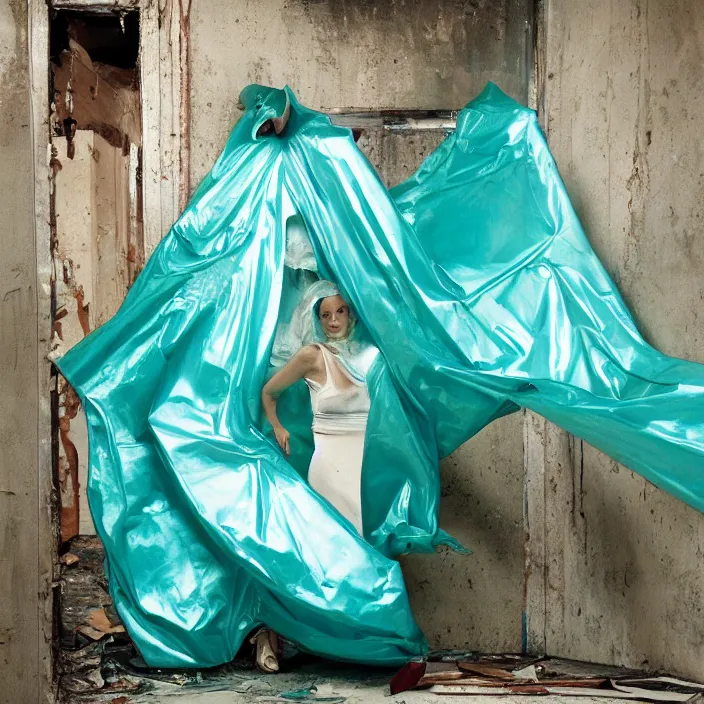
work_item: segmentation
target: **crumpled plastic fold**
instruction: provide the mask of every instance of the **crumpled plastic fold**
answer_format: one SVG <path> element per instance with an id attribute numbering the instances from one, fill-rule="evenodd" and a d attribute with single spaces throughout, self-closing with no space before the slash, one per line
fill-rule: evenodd
<path id="1" fill-rule="evenodd" d="M 532 111 L 522 107 L 491 84 L 459 114 L 457 127 L 409 180 L 388 192 L 345 128 L 300 105 L 290 91 L 250 85 L 240 96 L 246 108 L 216 163 L 136 281 L 119 312 L 57 362 L 81 397 L 89 424 L 90 452 L 89 500 L 96 528 L 105 546 L 110 587 L 118 611 L 146 662 L 155 667 L 211 666 L 231 660 L 248 633 L 263 623 L 308 650 L 335 659 L 395 665 L 427 651 L 427 644 L 412 615 L 400 567 L 393 558 L 405 552 L 432 552 L 440 543 L 464 549 L 438 527 L 438 458 L 451 452 L 494 419 L 521 408 L 530 408 L 589 442 L 695 508 L 704 510 L 704 366 L 663 356 L 644 342 L 616 289 L 589 246 Z M 362 476 L 364 541 L 338 512 L 305 483 L 312 448 L 310 399 L 303 383 L 295 385 L 280 398 L 280 417 L 292 436 L 292 456 L 286 461 L 261 417 L 260 391 L 277 360 L 271 358 L 275 336 L 317 276 L 336 282 L 380 352 L 367 374 L 371 403 Z M 276 130 L 259 133 L 266 120 L 275 120 Z"/>

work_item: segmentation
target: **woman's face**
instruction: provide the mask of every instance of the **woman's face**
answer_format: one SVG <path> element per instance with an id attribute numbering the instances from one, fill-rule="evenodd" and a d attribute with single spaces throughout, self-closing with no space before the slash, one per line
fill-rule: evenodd
<path id="1" fill-rule="evenodd" d="M 319 309 L 319 318 L 324 332 L 329 339 L 338 340 L 346 338 L 349 331 L 350 320 L 349 307 L 341 296 L 335 295 L 323 299 Z"/>

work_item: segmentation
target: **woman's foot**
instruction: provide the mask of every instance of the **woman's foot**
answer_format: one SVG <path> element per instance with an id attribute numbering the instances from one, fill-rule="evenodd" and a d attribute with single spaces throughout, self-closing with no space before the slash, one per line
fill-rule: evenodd
<path id="1" fill-rule="evenodd" d="M 279 646 L 278 637 L 274 632 L 268 629 L 260 629 L 253 637 L 250 642 L 256 645 L 256 664 L 258 669 L 262 672 L 268 674 L 272 674 L 279 671 L 278 655 L 277 655 Z"/>

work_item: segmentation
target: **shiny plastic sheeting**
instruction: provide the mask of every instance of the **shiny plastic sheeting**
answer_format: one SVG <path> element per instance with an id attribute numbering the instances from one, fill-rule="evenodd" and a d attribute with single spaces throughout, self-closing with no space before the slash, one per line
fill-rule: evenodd
<path id="1" fill-rule="evenodd" d="M 704 367 L 660 355 L 643 341 L 614 286 L 589 247 L 533 115 L 491 85 L 460 113 L 457 128 L 409 181 L 388 192 L 347 131 L 298 104 L 291 93 L 252 85 L 241 94 L 247 108 L 218 160 L 177 223 L 157 249 L 116 316 L 60 360 L 59 367 L 83 398 L 90 430 L 89 498 L 95 524 L 106 548 L 111 589 L 117 608 L 146 661 L 154 666 L 213 665 L 231 659 L 247 632 L 262 622 L 311 651 L 335 658 L 391 664 L 424 652 L 426 644 L 413 619 L 396 555 L 456 543 L 438 529 L 438 456 L 447 454 L 493 419 L 522 407 L 533 409 L 601 449 L 689 504 L 704 510 Z M 268 372 L 277 322 L 285 323 L 314 276 L 306 267 L 337 283 L 381 353 L 367 375 L 372 401 L 362 474 L 365 540 L 303 480 L 311 448 L 309 399 L 299 384 L 280 399 L 281 417 L 292 432 L 292 464 L 287 463 L 260 423 L 260 391 Z M 291 116 L 282 134 L 256 135 L 263 122 L 287 114 Z M 296 224 L 295 257 L 309 264 L 287 266 L 287 233 Z"/>

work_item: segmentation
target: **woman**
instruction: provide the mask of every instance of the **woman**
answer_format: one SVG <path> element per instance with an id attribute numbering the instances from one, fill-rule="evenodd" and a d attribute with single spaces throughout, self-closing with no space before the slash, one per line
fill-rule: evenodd
<path id="1" fill-rule="evenodd" d="M 261 397 L 264 412 L 273 429 L 277 442 L 286 456 L 290 455 L 290 435 L 277 416 L 277 397 L 302 378 L 309 387 L 313 414 L 314 452 L 307 477 L 310 485 L 345 517 L 359 533 L 363 535 L 361 501 L 361 475 L 365 433 L 370 402 L 364 373 L 359 371 L 370 364 L 370 346 L 365 346 L 353 340 L 355 320 L 349 306 L 331 282 L 319 282 L 312 287 L 312 305 L 309 297 L 300 308 L 303 325 L 311 328 L 313 341 L 302 346 L 293 356 L 263 387 Z M 257 648 L 257 664 L 263 671 L 272 672 L 279 670 L 276 655 L 278 637 L 270 631 L 262 628 L 254 637 Z"/>

